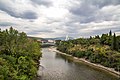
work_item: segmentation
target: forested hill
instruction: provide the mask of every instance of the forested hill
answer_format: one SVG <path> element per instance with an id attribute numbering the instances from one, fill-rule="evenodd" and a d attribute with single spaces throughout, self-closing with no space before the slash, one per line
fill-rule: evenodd
<path id="1" fill-rule="evenodd" d="M 41 58 L 41 54 L 40 43 L 39 43 L 36 41 L 29 38 L 28 39 L 26 33 L 22 32 L 21 33 L 11 27 L 10 29 L 2 30 L 0 28 L 0 80 L 32 80 L 37 76 L 37 72 L 40 56 Z"/>
<path id="2" fill-rule="evenodd" d="M 110 32 L 106 34 L 102 34 L 101 38 L 100 36 L 98 36 L 87 38 L 81 38 L 73 40 L 65 41 L 59 41 L 61 40 L 56 41 L 57 49 L 60 51 L 71 55 L 74 56 L 81 58 L 85 58 L 87 60 L 91 62 L 96 63 L 103 65 L 107 67 L 113 68 L 117 71 L 120 71 L 120 36 L 116 36 L 115 32 L 113 36 L 111 30 Z"/>

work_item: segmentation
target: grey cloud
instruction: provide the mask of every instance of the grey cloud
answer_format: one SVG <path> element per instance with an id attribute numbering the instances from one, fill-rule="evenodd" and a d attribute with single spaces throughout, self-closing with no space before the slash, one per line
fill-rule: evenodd
<path id="1" fill-rule="evenodd" d="M 93 5 L 97 6 L 97 7 L 101 8 L 105 6 L 112 5 L 119 5 L 120 4 L 120 0 L 83 0 L 86 2 Z"/>
<path id="2" fill-rule="evenodd" d="M 107 27 L 102 29 L 96 29 L 96 30 L 92 30 L 91 28 L 90 32 L 86 32 L 86 34 L 82 34 L 82 36 L 90 37 L 89 36 L 95 36 L 95 35 L 100 35 L 104 33 L 108 33 L 110 30 L 114 33 L 114 32 L 120 32 L 120 26 L 118 25 L 113 24 L 113 25 L 109 26 L 107 24 L 106 26 L 104 25 L 104 27 Z M 101 26 L 102 26 L 102 25 Z M 96 26 L 97 27 L 97 26 Z M 106 29 L 107 28 L 107 29 Z"/>
<path id="3" fill-rule="evenodd" d="M 66 30 L 67 33 L 72 34 L 70 33 L 74 34 L 72 33 L 78 33 L 79 30 L 74 27 L 68 27 Z"/>
<path id="4" fill-rule="evenodd" d="M 17 16 L 25 19 L 37 19 L 38 17 L 36 13 L 32 11 L 26 11 L 22 14 L 21 14 Z"/>
<path id="5" fill-rule="evenodd" d="M 48 0 L 30 0 L 34 3 L 40 5 L 51 6 L 52 4 L 53 3 Z"/>
<path id="6" fill-rule="evenodd" d="M 34 11 L 30 11 L 30 10 L 22 12 L 17 13 L 13 7 L 10 7 L 13 5 L 9 5 L 9 2 L 8 4 L 0 1 L 0 10 L 1 10 L 5 12 L 11 16 L 13 17 L 27 19 L 37 19 L 38 16 L 37 15 Z"/>
<path id="7" fill-rule="evenodd" d="M 45 33 L 43 32 L 52 33 L 55 31 L 51 30 L 36 30 L 36 32 L 42 32 Z"/>
<path id="8" fill-rule="evenodd" d="M 111 5 L 119 5 L 120 4 L 120 0 L 81 0 L 81 4 L 79 6 L 71 8 L 70 11 L 70 12 L 76 16 L 76 19 L 75 20 L 80 22 L 83 23 L 87 23 L 94 22 L 102 20 L 108 20 L 106 21 L 111 20 L 112 20 L 111 16 L 114 14 L 109 13 L 109 15 L 108 13 L 106 17 L 106 14 L 103 13 L 98 15 L 97 13 L 100 12 L 98 11 L 104 7 Z"/>
<path id="9" fill-rule="evenodd" d="M 92 15 L 92 16 L 81 18 L 80 21 L 82 23 L 88 23 L 92 22 L 96 20 L 96 17 Z"/>
<path id="10" fill-rule="evenodd" d="M 95 17 L 96 11 L 99 9 L 95 6 L 90 4 L 86 4 L 86 2 L 82 2 L 81 5 L 76 8 L 73 8 L 69 11 L 72 12 L 75 16 L 76 14 L 76 19 L 75 20 L 80 22 L 83 23 L 87 23 L 91 22 L 95 20 Z"/>
<path id="11" fill-rule="evenodd" d="M 116 30 L 113 31 L 115 32 L 120 32 L 120 29 L 116 29 Z"/>
<path id="12" fill-rule="evenodd" d="M 84 16 L 88 16 L 94 13 L 95 11 L 96 9 L 97 11 L 97 7 L 92 5 L 87 4 L 84 2 L 82 2 L 81 5 L 76 8 L 71 9 L 71 12 L 77 15 Z"/>
<path id="13" fill-rule="evenodd" d="M 81 36 L 88 37 L 98 35 L 100 35 L 104 33 L 108 33 L 109 31 L 110 30 L 103 29 L 101 30 L 94 30 L 90 32 L 87 32 L 84 34 L 81 33 Z"/>
<path id="14" fill-rule="evenodd" d="M 5 22 L 0 22 L 0 26 L 2 27 L 6 26 L 10 26 L 17 25 L 15 23 Z"/>
<path id="15" fill-rule="evenodd" d="M 44 33 L 54 33 L 54 31 L 52 30 L 33 30 L 29 32 L 26 34 L 32 35 Z"/>
<path id="16" fill-rule="evenodd" d="M 95 36 L 95 35 L 100 35 L 104 33 L 108 33 L 109 31 L 112 30 L 112 33 L 117 32 L 118 30 L 117 28 L 101 29 L 100 30 L 94 30 L 91 33 L 88 33 L 89 35 Z M 117 31 L 116 30 L 117 30 Z M 120 30 L 119 30 L 120 31 Z"/>

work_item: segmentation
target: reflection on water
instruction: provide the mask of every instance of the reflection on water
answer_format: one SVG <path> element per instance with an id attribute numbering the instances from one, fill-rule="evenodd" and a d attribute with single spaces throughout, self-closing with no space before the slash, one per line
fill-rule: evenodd
<path id="1" fill-rule="evenodd" d="M 41 76 L 42 80 L 118 80 L 117 78 L 111 75 L 99 70 L 96 70 L 82 63 L 75 62 L 71 59 L 69 59 L 71 58 L 64 55 L 62 55 L 58 53 L 51 51 L 47 48 L 43 48 L 42 50 L 43 54 L 43 56 L 41 60 L 41 65 L 44 66 L 44 69 L 43 69 L 37 72 L 41 72 L 42 76 L 42 78 Z"/>
<path id="2" fill-rule="evenodd" d="M 73 63 L 73 59 L 71 59 L 70 55 L 69 57 L 65 55 L 60 54 L 56 52 L 55 58 L 58 59 L 62 59 L 67 63 Z"/>

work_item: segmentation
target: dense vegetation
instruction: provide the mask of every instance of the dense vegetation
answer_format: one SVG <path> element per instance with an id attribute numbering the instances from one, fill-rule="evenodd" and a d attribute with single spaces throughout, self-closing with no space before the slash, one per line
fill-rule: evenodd
<path id="1" fill-rule="evenodd" d="M 0 80 L 32 80 L 36 77 L 37 73 L 37 69 L 38 67 L 39 61 L 38 61 L 41 56 L 40 48 L 40 44 L 38 44 L 38 42 L 34 40 L 27 38 L 27 35 L 23 32 L 20 33 L 16 30 L 11 27 L 8 31 L 8 29 L 2 31 L 0 28 Z"/>
<path id="2" fill-rule="evenodd" d="M 59 41 L 61 40 L 56 41 L 57 49 L 62 52 L 69 54 L 76 57 L 83 58 L 91 62 L 96 63 L 103 65 L 107 67 L 113 68 L 117 71 L 119 71 L 120 65 L 120 36 L 116 36 L 115 32 L 113 36 L 111 31 L 110 30 L 109 34 L 102 34 L 101 38 L 100 36 L 98 36 L 87 38 L 81 38 L 73 40 L 65 41 Z"/>

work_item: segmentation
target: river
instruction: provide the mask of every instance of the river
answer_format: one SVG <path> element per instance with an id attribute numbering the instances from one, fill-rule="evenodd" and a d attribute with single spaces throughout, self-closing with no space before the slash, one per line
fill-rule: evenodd
<path id="1" fill-rule="evenodd" d="M 40 76 L 42 77 L 37 80 L 120 80 L 116 77 L 111 75 L 104 71 L 102 71 L 98 69 L 90 67 L 87 65 L 83 63 L 74 61 L 75 60 L 71 60 L 70 57 L 57 53 L 53 51 L 48 48 L 43 48 L 42 51 L 43 54 L 41 60 L 40 59 L 40 63 L 43 67 L 41 68 L 40 66 L 38 73 L 38 75 L 42 75 Z"/>

